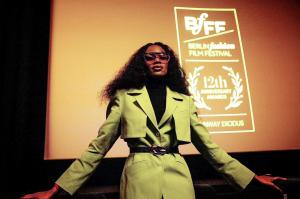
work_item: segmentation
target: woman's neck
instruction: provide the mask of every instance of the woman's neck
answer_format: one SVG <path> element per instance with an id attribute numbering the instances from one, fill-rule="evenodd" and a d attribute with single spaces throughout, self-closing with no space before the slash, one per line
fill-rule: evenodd
<path id="1" fill-rule="evenodd" d="M 163 87 L 167 84 L 166 83 L 165 77 L 153 77 L 151 76 L 147 78 L 146 83 L 145 83 L 147 87 L 152 88 L 158 88 Z"/>

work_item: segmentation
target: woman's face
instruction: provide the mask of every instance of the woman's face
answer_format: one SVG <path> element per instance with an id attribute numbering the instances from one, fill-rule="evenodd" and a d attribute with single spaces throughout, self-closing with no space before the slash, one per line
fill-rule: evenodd
<path id="1" fill-rule="evenodd" d="M 164 50 L 164 49 L 157 45 L 152 45 L 148 47 L 145 53 L 144 58 L 146 65 L 148 68 L 150 75 L 154 77 L 161 77 L 166 75 L 168 71 L 168 64 L 170 57 Z"/>

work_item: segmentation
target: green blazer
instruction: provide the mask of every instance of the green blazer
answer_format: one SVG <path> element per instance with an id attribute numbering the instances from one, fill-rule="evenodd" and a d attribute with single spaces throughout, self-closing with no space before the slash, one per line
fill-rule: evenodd
<path id="1" fill-rule="evenodd" d="M 161 120 L 157 122 L 146 88 L 141 89 L 119 90 L 108 106 L 108 115 L 106 120 L 99 129 L 98 135 L 89 145 L 87 150 L 82 154 L 80 158 L 74 161 L 71 165 L 56 182 L 62 188 L 70 194 L 74 194 L 91 175 L 107 152 L 112 146 L 119 136 L 126 141 L 144 139 L 147 135 L 160 134 L 171 132 L 175 133 L 176 140 L 177 144 L 183 144 L 192 142 L 195 146 L 214 168 L 222 174 L 226 180 L 234 186 L 240 189 L 245 188 L 255 175 L 252 171 L 233 158 L 211 140 L 210 136 L 207 130 L 198 120 L 197 111 L 191 96 L 184 95 L 173 91 L 167 87 L 166 106 L 165 112 Z M 170 199 L 195 198 L 193 187 L 193 182 L 188 168 L 182 156 L 178 154 L 168 154 L 160 156 L 156 156 L 149 153 L 137 153 L 130 154 L 126 161 L 121 178 L 120 191 L 120 199 L 144 199 L 142 198 L 161 199 L 162 193 L 165 199 Z"/>

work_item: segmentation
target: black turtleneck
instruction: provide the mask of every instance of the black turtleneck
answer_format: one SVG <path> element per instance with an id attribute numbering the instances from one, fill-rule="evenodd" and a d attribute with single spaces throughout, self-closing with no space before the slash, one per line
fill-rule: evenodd
<path id="1" fill-rule="evenodd" d="M 158 123 L 160 121 L 165 111 L 166 105 L 166 84 L 164 78 L 157 78 L 149 77 L 145 84 L 151 101 L 156 117 Z"/>

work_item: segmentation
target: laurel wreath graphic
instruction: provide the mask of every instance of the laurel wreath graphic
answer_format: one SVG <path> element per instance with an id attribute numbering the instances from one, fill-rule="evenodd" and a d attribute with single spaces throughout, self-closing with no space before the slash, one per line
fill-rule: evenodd
<path id="1" fill-rule="evenodd" d="M 222 67 L 223 69 L 229 72 L 228 73 L 228 74 L 231 78 L 232 84 L 234 85 L 234 89 L 230 98 L 230 103 L 225 108 L 225 110 L 227 110 L 231 108 L 235 108 L 239 107 L 242 102 L 243 104 L 243 101 L 239 99 L 243 98 L 242 92 L 243 90 L 243 85 L 241 84 L 242 80 L 238 72 L 235 73 L 231 67 L 223 66 Z"/>
<path id="2" fill-rule="evenodd" d="M 203 97 L 202 98 L 200 92 L 197 88 L 198 80 L 199 75 L 200 77 L 200 71 L 204 69 L 204 66 L 200 66 L 195 68 L 193 74 L 191 73 L 189 73 L 189 76 L 187 81 L 189 82 L 189 90 L 191 93 L 194 100 L 195 106 L 198 108 L 203 108 L 209 110 L 213 109 L 207 105 L 204 100 Z"/>
<path id="3" fill-rule="evenodd" d="M 232 84 L 234 85 L 234 89 L 230 98 L 230 102 L 229 103 L 225 108 L 225 110 L 227 110 L 231 108 L 235 108 L 239 107 L 241 103 L 243 103 L 242 99 L 243 97 L 242 93 L 243 91 L 243 85 L 241 84 L 242 80 L 240 77 L 239 72 L 235 73 L 231 67 L 223 66 L 221 67 L 229 73 L 227 73 L 231 78 Z M 198 77 L 200 77 L 200 71 L 204 69 L 204 66 L 199 66 L 194 69 L 193 74 L 189 72 L 188 81 L 190 85 L 189 86 L 189 90 L 191 93 L 193 97 L 195 104 L 197 108 L 203 108 L 208 110 L 212 110 L 212 108 L 206 104 L 198 89 L 197 88 L 198 81 Z"/>

